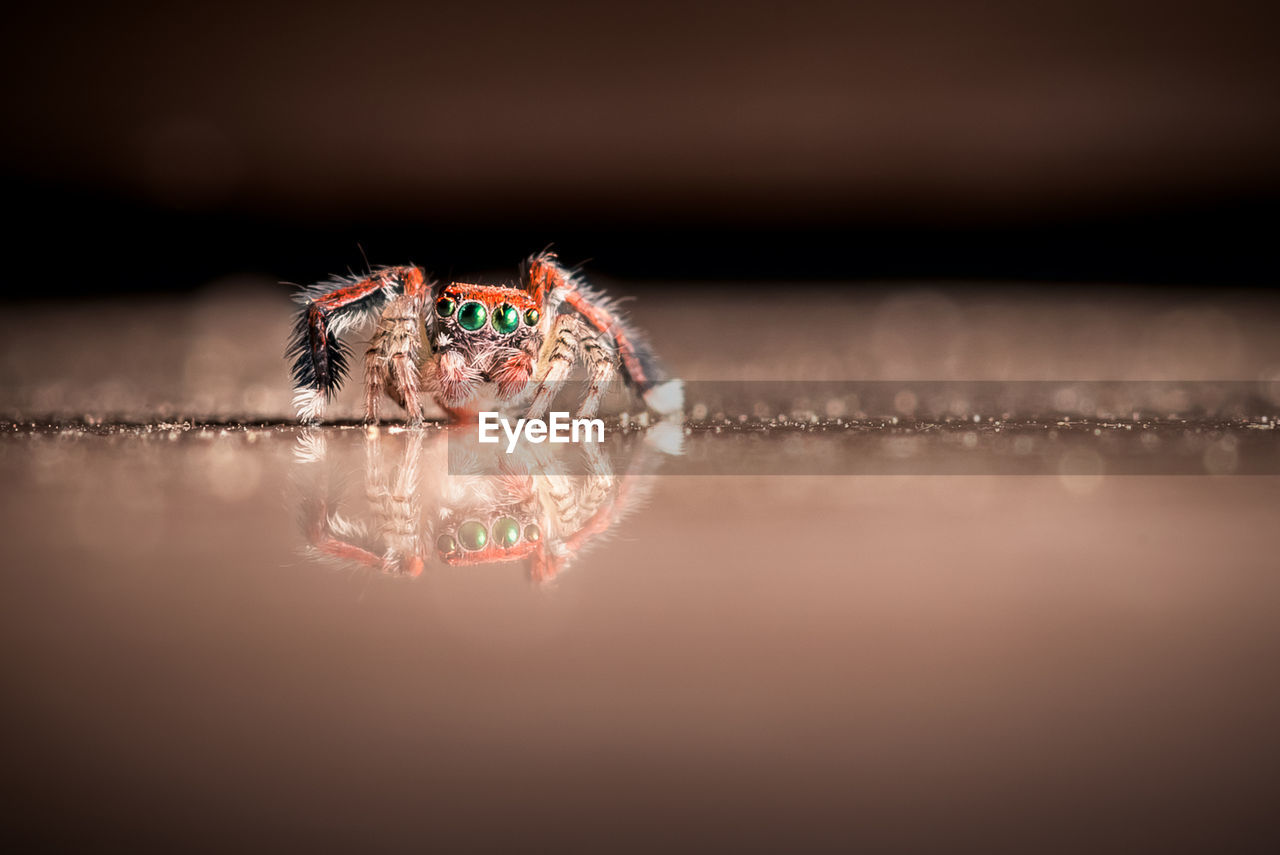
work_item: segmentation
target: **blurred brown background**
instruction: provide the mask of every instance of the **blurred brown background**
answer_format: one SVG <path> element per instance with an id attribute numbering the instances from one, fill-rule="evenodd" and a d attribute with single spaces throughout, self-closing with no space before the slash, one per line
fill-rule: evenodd
<path id="1" fill-rule="evenodd" d="M 6 12 L 0 40 L 0 178 L 8 208 L 3 269 L 10 293 L 46 303 L 0 307 L 0 580 L 0 837 L 10 851 L 460 851 L 1279 852 L 1276 517 L 1280 478 L 1223 473 L 1277 470 L 1280 411 L 1280 266 L 1274 246 L 1280 199 L 1280 79 L 1275 4 L 1230 2 L 520 3 L 30 3 Z M 1058 445 L 1056 429 L 1024 447 L 1059 464 L 1048 477 L 653 477 L 648 503 L 584 549 L 554 587 L 530 585 L 518 564 L 430 569 L 414 580 L 316 563 L 308 554 L 316 507 L 334 507 L 333 531 L 435 544 L 435 509 L 478 504 L 442 469 L 444 434 L 241 427 L 294 417 L 283 348 L 292 310 L 280 281 L 309 282 L 363 263 L 421 263 L 439 275 L 502 270 L 550 242 L 622 295 L 671 368 L 687 381 L 776 381 L 756 415 L 795 414 L 788 381 L 897 381 L 913 397 L 919 380 L 1059 381 L 1082 412 L 1072 380 L 1256 381 L 1264 407 L 1249 424 L 1113 422 Z M 689 433 L 689 460 L 832 459 L 1022 454 L 990 413 L 927 434 L 906 423 L 860 444 L 804 421 L 731 443 L 732 431 Z M 1108 470 L 1111 435 L 1132 434 L 1150 458 L 1197 455 L 1209 476 L 1125 477 Z M 330 415 L 359 419 L 360 384 L 351 383 Z"/>
<path id="2" fill-rule="evenodd" d="M 551 3 L 140 3 L 31 5 L 9 14 L 0 55 L 6 78 L 0 172 L 17 226 L 5 263 L 29 294 L 182 288 L 241 271 L 303 281 L 362 263 L 358 242 L 376 263 L 413 259 L 437 270 L 502 267 L 550 242 L 608 274 L 660 278 L 965 278 L 1269 285 L 1280 268 L 1270 247 L 1280 195 L 1280 72 L 1274 4 L 1241 2 L 755 3 Z M 52 261 L 92 271 L 51 279 L 42 273 Z"/>

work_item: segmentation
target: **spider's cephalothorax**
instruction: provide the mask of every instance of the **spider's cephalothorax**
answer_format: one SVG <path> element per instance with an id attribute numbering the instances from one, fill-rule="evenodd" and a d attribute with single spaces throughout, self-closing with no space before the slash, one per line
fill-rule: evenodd
<path id="1" fill-rule="evenodd" d="M 433 307 L 435 331 L 431 341 L 433 358 L 426 363 L 423 374 L 428 389 L 442 406 L 452 411 L 461 410 L 478 396 L 484 384 L 494 384 L 494 397 L 501 401 L 514 403 L 523 397 L 529 388 L 545 336 L 541 305 L 525 292 L 514 288 L 453 283 L 440 290 Z"/>
<path id="2" fill-rule="evenodd" d="M 622 317 L 612 302 L 559 264 L 553 253 L 543 253 L 528 260 L 519 287 L 429 282 L 422 270 L 414 266 L 385 268 L 366 276 L 332 280 L 303 290 L 299 300 L 304 304 L 287 354 L 294 360 L 295 405 L 303 422 L 319 422 L 325 406 L 344 379 L 349 353 L 338 336 L 376 324 L 365 361 L 366 419 L 376 423 L 383 393 L 405 409 L 412 424 L 422 420 L 421 393 L 429 394 L 452 416 L 466 416 L 486 407 L 526 405 L 529 417 L 542 417 L 577 363 L 585 365 L 589 382 L 577 415 L 594 416 L 609 381 L 617 374 L 642 397 L 646 405 L 663 416 L 680 412 L 684 403 L 681 382 L 666 378 L 644 339 Z"/>

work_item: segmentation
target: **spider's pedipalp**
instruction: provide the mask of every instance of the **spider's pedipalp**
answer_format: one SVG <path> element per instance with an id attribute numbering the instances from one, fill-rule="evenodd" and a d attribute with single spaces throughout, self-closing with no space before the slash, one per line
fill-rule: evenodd
<path id="1" fill-rule="evenodd" d="M 499 396 L 503 399 L 514 399 L 523 393 L 532 379 L 534 373 L 536 357 L 527 351 L 519 349 L 509 349 L 492 361 L 489 374 L 497 385 Z"/>
<path id="2" fill-rule="evenodd" d="M 450 350 L 440 355 L 432 364 L 433 368 L 427 378 L 429 389 L 442 405 L 448 407 L 458 407 L 470 400 L 475 394 L 482 380 L 482 375 L 478 368 L 467 362 L 466 358 L 457 350 Z"/>

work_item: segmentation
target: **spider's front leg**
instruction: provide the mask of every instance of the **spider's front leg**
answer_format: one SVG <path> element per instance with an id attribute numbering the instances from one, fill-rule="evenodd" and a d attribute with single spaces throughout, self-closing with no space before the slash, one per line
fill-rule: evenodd
<path id="1" fill-rule="evenodd" d="M 362 277 L 340 278 L 303 289 L 297 299 L 303 303 L 286 355 L 293 360 L 294 403 L 303 422 L 317 422 L 322 415 L 326 404 L 340 386 L 346 373 L 348 352 L 339 337 L 346 333 L 361 328 L 379 317 L 388 302 L 400 295 L 414 299 L 420 307 L 426 300 L 431 288 L 422 270 L 412 266 L 384 268 Z"/>

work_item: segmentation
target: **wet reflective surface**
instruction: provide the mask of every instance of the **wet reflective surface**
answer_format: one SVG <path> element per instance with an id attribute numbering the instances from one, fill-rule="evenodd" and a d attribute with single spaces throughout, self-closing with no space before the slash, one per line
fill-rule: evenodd
<path id="1" fill-rule="evenodd" d="M 688 289 L 676 300 L 637 300 L 636 319 L 685 379 L 712 383 L 689 400 L 692 422 L 673 431 L 629 420 L 603 451 L 565 471 L 492 459 L 441 430 L 287 427 L 289 391 L 281 352 L 291 309 L 283 295 L 225 283 L 197 299 L 144 306 L 44 307 L 0 316 L 0 676 L 5 687 L 0 792 L 5 834 L 16 842 L 112 849 L 505 849 L 615 851 L 1004 850 L 1008 851 L 1263 850 L 1277 835 L 1280 608 L 1280 430 L 1280 307 L 1256 294 L 1207 293 L 1172 306 L 1154 292 L 869 288 L 749 293 Z M 938 382 L 1045 381 L 1023 407 Z M 1109 380 L 1144 381 L 1137 397 L 1094 395 Z M 334 409 L 339 418 L 359 413 L 359 390 L 349 388 Z M 1148 381 L 1173 382 L 1187 396 L 1155 399 Z M 1215 380 L 1247 385 L 1238 398 L 1214 399 Z"/>
<path id="2" fill-rule="evenodd" d="M 846 845 L 1110 849 L 1263 840 L 1275 830 L 1271 795 L 1280 758 L 1275 652 L 1280 646 L 1280 586 L 1274 518 L 1280 479 L 1272 476 L 663 477 L 672 457 L 566 484 L 448 474 L 444 432 L 212 430 L 6 435 L 0 442 L 5 521 L 0 628 L 6 689 L 4 798 L 10 828 L 27 840 L 207 848 L 278 841 L 322 847 L 520 846 L 633 850 L 720 845 L 749 850 Z M 688 436 L 687 454 L 717 439 Z"/>
<path id="3" fill-rule="evenodd" d="M 627 466 L 618 470 L 595 444 L 567 447 L 567 455 L 553 456 L 546 447 L 531 446 L 514 455 L 474 442 L 475 428 L 461 425 L 449 428 L 404 431 L 367 429 L 355 433 L 311 428 L 298 432 L 293 483 L 308 558 L 317 562 L 414 578 L 431 569 L 477 568 L 515 563 L 525 568 L 530 581 L 552 583 L 589 545 L 614 533 L 623 520 L 646 502 L 663 454 L 642 436 L 629 443 Z M 351 489 L 357 477 L 343 466 L 351 462 L 354 442 L 363 445 L 362 490 Z M 562 456 L 582 457 L 584 475 L 567 474 Z"/>

